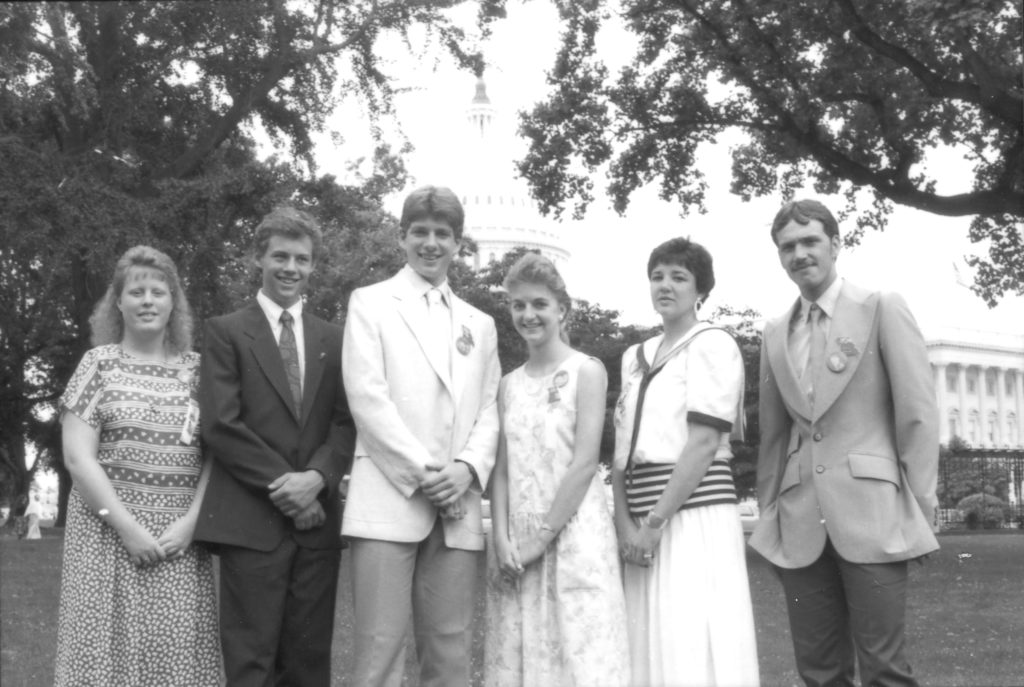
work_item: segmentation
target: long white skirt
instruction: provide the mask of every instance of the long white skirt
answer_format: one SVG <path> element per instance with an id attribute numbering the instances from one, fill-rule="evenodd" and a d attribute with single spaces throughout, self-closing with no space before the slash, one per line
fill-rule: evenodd
<path id="1" fill-rule="evenodd" d="M 714 505 L 679 511 L 667 524 L 651 568 L 625 565 L 624 585 L 633 682 L 636 687 L 759 687 L 759 678 L 753 617 L 746 566 L 744 540 L 736 505 Z"/>

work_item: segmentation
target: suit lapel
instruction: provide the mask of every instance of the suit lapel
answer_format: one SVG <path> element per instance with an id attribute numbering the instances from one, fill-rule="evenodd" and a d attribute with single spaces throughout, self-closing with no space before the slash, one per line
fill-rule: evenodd
<path id="1" fill-rule="evenodd" d="M 395 297 L 398 301 L 398 311 L 423 352 L 424 356 L 450 393 L 454 396 L 451 376 L 442 361 L 437 360 L 431 354 L 431 347 L 426 337 L 430 327 L 426 306 L 421 296 L 417 295 L 411 287 L 405 288 L 405 277 L 399 273 L 396 283 Z M 453 314 L 453 332 L 457 325 Z"/>
<path id="2" fill-rule="evenodd" d="M 296 411 L 280 352 L 271 327 L 263 311 L 255 302 L 246 313 L 245 333 L 252 339 L 251 349 L 258 364 L 271 385 L 276 391 L 286 406 L 290 409 L 293 416 L 297 418 Z"/>
<path id="3" fill-rule="evenodd" d="M 867 295 L 847 282 L 843 285 L 832 320 L 825 350 L 825 360 L 821 368 L 814 371 L 815 400 L 814 405 L 814 419 L 821 417 L 837 399 L 852 378 L 864 356 L 867 344 L 872 332 L 874 318 L 877 307 L 877 299 L 866 299 Z"/>
<path id="4" fill-rule="evenodd" d="M 789 325 L 793 311 L 792 307 L 784 315 L 767 325 L 764 333 L 765 345 L 767 349 L 769 362 L 777 384 L 780 394 L 793 411 L 798 413 L 807 419 L 811 419 L 811 406 L 806 394 L 802 391 L 789 355 Z M 793 307 L 799 307 L 799 302 Z"/>
<path id="5" fill-rule="evenodd" d="M 317 319 L 303 312 L 303 319 L 305 358 L 305 372 L 303 386 L 301 419 L 300 426 L 304 425 L 310 414 L 322 378 L 326 363 L 326 353 L 325 330 Z"/>
<path id="6" fill-rule="evenodd" d="M 477 326 L 477 321 L 472 308 L 458 297 L 453 295 L 452 302 L 452 309 L 453 323 L 452 329 L 454 342 L 451 358 L 452 379 L 451 386 L 456 407 L 467 380 L 474 357 L 476 347 L 480 345 L 480 333 Z"/>

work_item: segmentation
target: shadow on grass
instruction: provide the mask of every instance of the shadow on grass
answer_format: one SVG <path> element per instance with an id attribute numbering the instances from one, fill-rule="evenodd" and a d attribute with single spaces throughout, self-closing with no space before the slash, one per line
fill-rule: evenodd
<path id="1" fill-rule="evenodd" d="M 988 534 L 952 534 L 939 537 L 943 549 L 920 566 L 912 565 L 908 610 L 908 653 L 921 684 L 933 687 L 1013 687 L 1024 682 L 1024 593 L 1020 582 L 1024 560 L 1024 536 L 1016 533 L 1003 536 Z M 0 537 L 0 683 L 6 687 L 25 687 L 52 684 L 59 593 L 62 538 L 59 531 L 44 529 L 44 538 L 33 542 Z M 748 557 L 750 583 L 754 605 L 762 683 L 766 687 L 797 685 L 782 591 L 767 563 L 751 552 Z M 348 685 L 346 666 L 352 663 L 352 621 L 348 558 L 343 555 L 333 654 L 333 686 Z M 473 658 L 474 685 L 482 685 L 483 598 L 477 594 Z M 415 651 L 408 650 L 405 685 L 417 686 Z"/>

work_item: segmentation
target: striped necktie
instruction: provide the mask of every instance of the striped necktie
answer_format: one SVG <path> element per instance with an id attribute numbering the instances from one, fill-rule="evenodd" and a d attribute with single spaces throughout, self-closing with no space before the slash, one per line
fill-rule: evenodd
<path id="1" fill-rule="evenodd" d="M 809 340 L 807 364 L 801 379 L 802 386 L 808 394 L 813 406 L 814 396 L 814 378 L 820 371 L 823 364 L 826 345 L 826 340 L 823 321 L 824 311 L 815 303 L 810 306 L 808 314 Z"/>
<path id="2" fill-rule="evenodd" d="M 280 318 L 282 329 L 279 342 L 279 347 L 295 406 L 296 414 L 301 414 L 302 395 L 300 366 L 296 341 L 293 329 L 293 316 L 287 311 L 283 311 Z"/>

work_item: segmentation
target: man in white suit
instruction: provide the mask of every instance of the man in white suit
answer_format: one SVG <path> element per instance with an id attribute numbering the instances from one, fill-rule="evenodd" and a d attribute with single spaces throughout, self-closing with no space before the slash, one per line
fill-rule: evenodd
<path id="1" fill-rule="evenodd" d="M 760 373 L 760 444 L 757 485 L 761 519 L 749 543 L 775 565 L 785 589 L 798 671 L 808 686 L 853 686 L 856 662 L 863 685 L 916 685 L 904 652 L 904 627 L 908 561 L 939 548 L 933 531 L 938 460 L 938 412 L 923 338 L 903 299 L 897 295 L 866 291 L 837 277 L 835 262 L 841 245 L 836 220 L 825 206 L 812 199 L 785 204 L 773 221 L 772 234 L 782 266 L 800 290 L 800 298 L 781 317 L 765 325 Z"/>
<path id="2" fill-rule="evenodd" d="M 455 296 L 447 283 L 447 269 L 460 248 L 464 219 L 463 207 L 449 188 L 427 186 L 414 191 L 405 201 L 400 222 L 400 243 L 407 255 L 407 265 L 391 279 L 354 291 L 349 304 L 343 347 L 343 377 L 357 431 L 357 445 L 341 533 L 351 542 L 355 620 L 355 665 L 352 683 L 361 687 L 399 686 L 404 670 L 405 640 L 411 615 L 423 687 L 469 685 L 470 633 L 477 569 L 485 543 L 481 514 L 481 496 L 494 462 L 498 436 L 497 392 L 500 376 L 494 320 Z"/>

